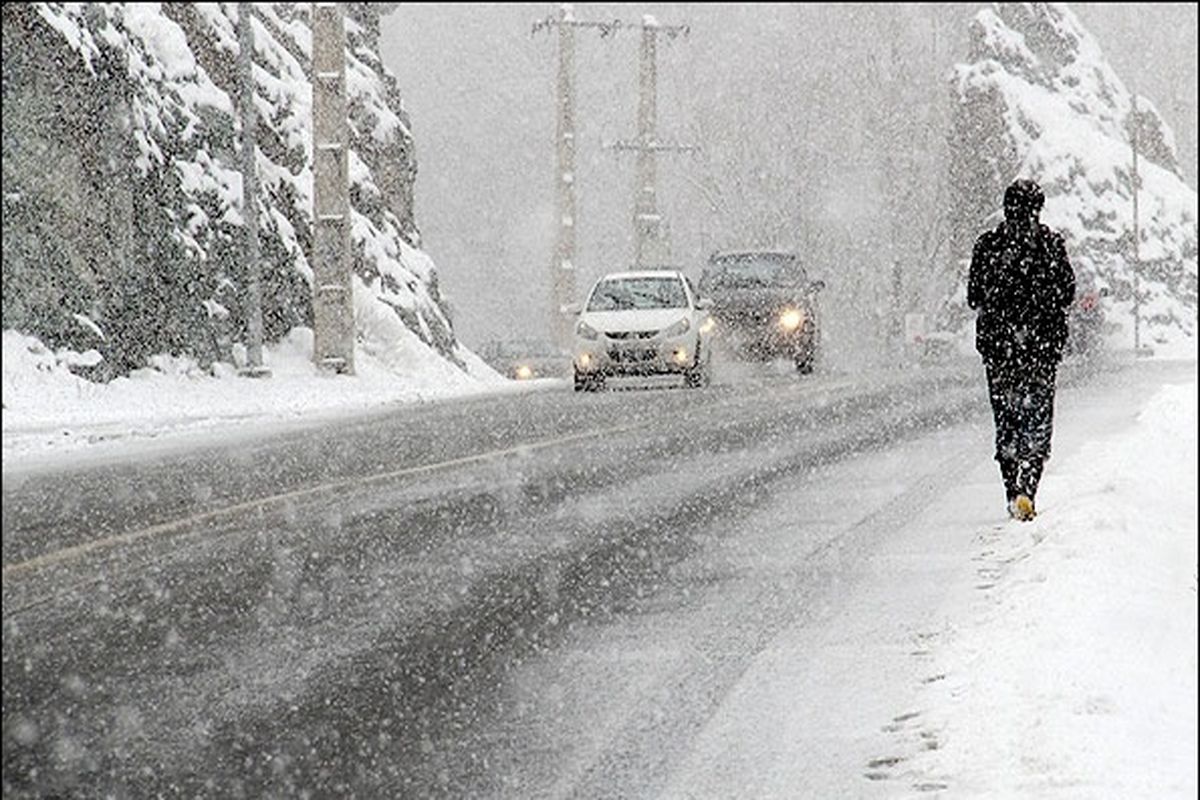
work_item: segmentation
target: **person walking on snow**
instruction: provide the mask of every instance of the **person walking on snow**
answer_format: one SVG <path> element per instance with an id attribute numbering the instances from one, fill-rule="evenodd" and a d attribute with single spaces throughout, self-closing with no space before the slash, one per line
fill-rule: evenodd
<path id="1" fill-rule="evenodd" d="M 1075 280 L 1062 236 L 1038 221 L 1045 197 L 1037 182 L 1019 178 L 1004 191 L 1004 222 L 979 236 L 973 252 L 968 281 L 967 304 L 978 311 L 976 323 L 976 347 L 984 363 L 995 424 L 995 455 L 1005 487 L 1009 515 L 1025 522 L 1035 516 L 1034 500 L 1045 462 L 1050 455 L 1056 375 L 1067 337 L 1067 316 L 1075 294 Z"/>

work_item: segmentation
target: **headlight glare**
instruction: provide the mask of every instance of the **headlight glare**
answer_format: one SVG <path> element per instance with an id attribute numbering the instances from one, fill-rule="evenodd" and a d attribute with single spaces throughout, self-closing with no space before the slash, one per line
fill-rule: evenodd
<path id="1" fill-rule="evenodd" d="M 804 320 L 804 314 L 798 309 L 790 308 L 785 310 L 780 314 L 779 323 L 784 330 L 793 331 L 799 328 L 802 324 Z"/>

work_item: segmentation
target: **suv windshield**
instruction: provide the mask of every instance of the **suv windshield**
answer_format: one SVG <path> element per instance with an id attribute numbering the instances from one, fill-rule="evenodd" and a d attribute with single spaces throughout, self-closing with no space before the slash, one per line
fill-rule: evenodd
<path id="1" fill-rule="evenodd" d="M 587 311 L 616 311 L 671 308 L 686 308 L 688 304 L 683 282 L 676 277 L 647 277 L 643 278 L 625 278 L 605 280 L 598 283 L 589 300 Z"/>
<path id="2" fill-rule="evenodd" d="M 701 278 L 701 288 L 742 288 L 762 286 L 789 286 L 805 283 L 805 275 L 797 257 L 793 254 L 779 253 L 747 253 L 718 256 L 710 261 Z"/>

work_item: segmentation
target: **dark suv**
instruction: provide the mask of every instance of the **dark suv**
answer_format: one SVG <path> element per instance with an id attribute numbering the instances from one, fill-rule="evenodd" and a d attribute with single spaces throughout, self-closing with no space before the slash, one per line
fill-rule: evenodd
<path id="1" fill-rule="evenodd" d="M 788 357 L 802 374 L 811 372 L 819 351 L 820 328 L 816 295 L 825 286 L 822 280 L 809 280 L 797 254 L 783 251 L 755 250 L 713 253 L 700 277 L 700 292 L 714 302 L 712 313 L 716 320 L 721 338 L 741 356 L 762 360 Z"/>

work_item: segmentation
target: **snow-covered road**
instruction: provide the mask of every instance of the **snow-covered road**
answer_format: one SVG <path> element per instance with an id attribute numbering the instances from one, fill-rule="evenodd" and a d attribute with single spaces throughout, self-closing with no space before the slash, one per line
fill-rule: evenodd
<path id="1" fill-rule="evenodd" d="M 980 380 L 970 369 L 874 376 L 862 386 L 845 376 L 763 376 L 759 383 L 701 390 L 574 395 L 567 386 L 510 398 L 429 406 L 198 451 L 54 473 L 42 468 L 5 473 L 5 786 L 14 794 L 91 786 L 123 792 L 541 797 L 898 797 L 1164 797 L 1188 795 L 1196 786 L 1196 363 L 1158 361 L 1126 365 L 1060 391 L 1055 449 L 1039 499 L 1044 514 L 1028 526 L 1005 521 Z"/>
<path id="2" fill-rule="evenodd" d="M 473 744 L 491 743 L 480 791 L 498 796 L 598 797 L 853 797 L 1138 798 L 1194 797 L 1196 790 L 1196 372 L 1193 364 L 1141 366 L 1131 373 L 1063 392 L 1053 455 L 1041 495 L 1042 515 L 1030 525 L 1002 520 L 1003 497 L 990 448 L 988 420 L 962 425 L 884 451 L 829 466 L 773 488 L 771 501 L 732 525 L 727 519 L 701 535 L 702 547 L 644 596 L 572 633 L 508 677 L 498 715 Z"/>

